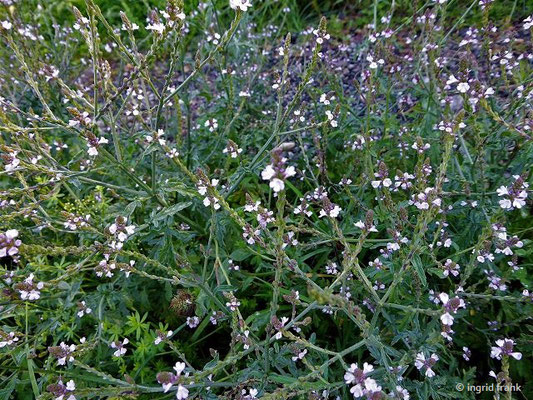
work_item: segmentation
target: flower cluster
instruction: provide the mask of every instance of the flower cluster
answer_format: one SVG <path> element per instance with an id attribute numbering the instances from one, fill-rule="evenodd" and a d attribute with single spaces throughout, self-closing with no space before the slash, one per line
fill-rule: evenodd
<path id="1" fill-rule="evenodd" d="M 121 357 L 127 352 L 127 348 L 125 347 L 129 342 L 130 341 L 126 338 L 122 341 L 114 341 L 110 343 L 110 347 L 116 350 L 113 352 L 113 356 L 119 358 L 117 357 Z"/>
<path id="2" fill-rule="evenodd" d="M 510 356 L 517 360 L 521 360 L 522 356 L 522 353 L 514 351 L 515 341 L 511 339 L 500 339 L 496 341 L 496 346 L 491 347 L 491 357 L 500 360 L 505 356 Z"/>
<path id="3" fill-rule="evenodd" d="M 43 282 L 34 283 L 34 274 L 30 272 L 30 275 L 22 282 L 14 286 L 18 290 L 21 300 L 29 300 L 31 301 L 39 299 L 41 294 L 40 292 L 44 286 Z"/>
<path id="4" fill-rule="evenodd" d="M 520 209 L 525 206 L 528 195 L 527 191 L 529 184 L 524 181 L 522 177 L 518 175 L 514 175 L 515 182 L 512 185 L 508 186 L 501 185 L 497 190 L 498 197 L 503 197 L 503 199 L 499 200 L 500 207 L 506 210 Z"/>
<path id="5" fill-rule="evenodd" d="M 367 375 L 370 374 L 374 371 L 374 367 L 372 365 L 365 362 L 362 369 L 355 363 L 350 365 L 350 367 L 344 376 L 345 383 L 348 385 L 353 385 L 350 389 L 350 393 L 356 398 L 365 397 L 370 400 L 376 398 L 380 398 L 378 394 L 382 394 L 381 388 L 376 381 Z"/>
<path id="6" fill-rule="evenodd" d="M 165 393 L 166 393 L 171 389 L 174 384 L 180 381 L 181 374 L 182 374 L 186 367 L 185 363 L 181 362 L 177 362 L 173 368 L 176 374 L 169 372 L 161 372 L 157 374 L 157 379 L 158 383 L 162 385 Z M 189 392 L 187 388 L 180 383 L 179 382 L 176 392 L 176 396 L 178 400 L 183 400 L 188 398 Z M 187 376 L 188 374 L 184 375 Z"/>
<path id="7" fill-rule="evenodd" d="M 439 359 L 438 355 L 433 354 L 428 358 L 426 359 L 425 354 L 421 352 L 417 354 L 415 361 L 415 367 L 419 370 L 424 371 L 425 376 L 431 378 L 435 376 L 435 373 L 432 369 L 436 363 Z"/>
<path id="8" fill-rule="evenodd" d="M 197 186 L 198 193 L 202 196 L 205 196 L 203 202 L 204 206 L 207 207 L 212 206 L 216 210 L 220 209 L 219 199 L 214 195 L 213 189 L 218 185 L 219 181 L 218 179 L 213 179 L 210 181 L 206 178 L 202 176 L 200 180 L 198 181 Z"/>
<path id="9" fill-rule="evenodd" d="M 0 234 L 0 258 L 7 257 L 7 256 L 12 257 L 15 262 L 18 260 L 17 256 L 19 253 L 19 248 L 23 242 L 18 238 L 19 234 L 18 230 L 14 229 L 10 229 L 4 233 Z"/>
<path id="10" fill-rule="evenodd" d="M 223 149 L 223 154 L 229 154 L 231 158 L 237 158 L 239 154 L 241 154 L 243 150 L 244 149 L 239 148 L 237 144 L 229 139 L 227 146 Z"/>
<path id="11" fill-rule="evenodd" d="M 19 338 L 15 332 L 10 332 L 8 333 L 0 330 L 0 348 L 3 348 L 7 346 L 11 346 L 15 345 L 15 343 L 19 341 Z"/>
<path id="12" fill-rule="evenodd" d="M 444 293 L 439 294 L 439 299 L 442 303 L 444 308 L 444 312 L 441 316 L 440 319 L 443 325 L 443 329 L 441 333 L 443 337 L 450 341 L 452 340 L 451 335 L 454 333 L 451 327 L 454 323 L 454 318 L 451 314 L 456 314 L 460 308 L 466 308 L 466 304 L 463 300 L 456 296 L 457 297 L 450 298 L 448 294 Z"/>
<path id="13" fill-rule="evenodd" d="M 276 150 L 272 152 L 272 159 L 271 164 L 267 165 L 265 169 L 261 173 L 262 179 L 270 182 L 269 184 L 270 188 L 272 188 L 276 194 L 280 192 L 285 189 L 285 180 L 297 174 L 294 166 L 286 166 L 287 158 L 283 157 L 281 150 Z"/>
<path id="14" fill-rule="evenodd" d="M 75 394 L 76 386 L 74 380 L 69 380 L 65 385 L 61 379 L 55 384 L 47 385 L 47 391 L 51 393 L 55 396 L 55 400 L 76 400 Z"/>
<path id="15" fill-rule="evenodd" d="M 75 360 L 73 355 L 76 350 L 76 345 L 72 344 L 68 345 L 63 342 L 61 342 L 59 346 L 54 346 L 48 348 L 49 353 L 57 359 L 57 365 L 64 366 L 67 362 L 71 363 Z"/>
<path id="16" fill-rule="evenodd" d="M 113 234 L 120 244 L 121 244 L 127 240 L 129 236 L 133 235 L 135 231 L 135 225 L 128 225 L 127 218 L 120 216 L 115 219 L 115 222 L 108 227 L 108 231 L 112 236 Z"/>
<path id="17" fill-rule="evenodd" d="M 245 12 L 250 8 L 252 7 L 250 0 L 229 0 L 230 7 L 235 10 L 239 10 Z"/>

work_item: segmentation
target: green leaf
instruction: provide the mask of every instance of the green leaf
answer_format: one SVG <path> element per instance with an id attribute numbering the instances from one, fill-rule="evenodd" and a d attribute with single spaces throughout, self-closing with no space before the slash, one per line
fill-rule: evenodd
<path id="1" fill-rule="evenodd" d="M 27 364 L 29 376 L 32 388 L 33 393 L 36 399 L 40 396 L 39 389 L 34 372 L 34 365 L 33 360 L 28 358 L 27 360 Z M 29 347 L 27 350 L 28 354 L 29 352 Z"/>
<path id="2" fill-rule="evenodd" d="M 4 388 L 0 389 L 0 398 L 3 399 L 9 399 L 11 395 L 15 388 L 18 381 L 16 375 L 15 375 Z"/>
<path id="3" fill-rule="evenodd" d="M 427 287 L 427 281 L 425 273 L 422 262 L 419 256 L 418 255 L 414 255 L 413 257 L 412 264 L 424 287 Z"/>
<path id="4" fill-rule="evenodd" d="M 277 383 L 284 384 L 292 384 L 296 382 L 297 380 L 296 378 L 288 376 L 285 376 L 277 374 L 271 374 L 273 375 L 269 376 L 269 379 Z"/>
<path id="5" fill-rule="evenodd" d="M 137 207 L 141 205 L 140 201 L 136 200 L 127 205 L 124 210 L 124 212 L 125 216 L 130 217 L 133 213 Z"/>
<path id="6" fill-rule="evenodd" d="M 183 203 L 179 203 L 172 206 L 163 210 L 159 213 L 153 218 L 152 222 L 158 221 L 167 217 L 171 216 L 188 207 L 192 205 L 192 202 L 185 202 Z"/>
<path id="7" fill-rule="evenodd" d="M 249 257 L 252 254 L 246 249 L 242 248 L 236 250 L 231 253 L 230 258 L 235 261 L 242 261 Z"/>

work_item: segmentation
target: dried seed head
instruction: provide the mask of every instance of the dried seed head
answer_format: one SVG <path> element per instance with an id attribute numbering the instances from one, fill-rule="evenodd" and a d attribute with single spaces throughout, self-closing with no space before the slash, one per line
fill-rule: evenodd
<path id="1" fill-rule="evenodd" d="M 326 17 L 323 16 L 320 21 L 319 25 L 319 29 L 321 33 L 326 33 L 327 29 L 327 21 Z"/>
<path id="2" fill-rule="evenodd" d="M 170 308 L 179 316 L 189 316 L 193 315 L 195 308 L 194 297 L 186 290 L 179 290 L 175 296 L 171 299 Z"/>
<path id="3" fill-rule="evenodd" d="M 128 18 L 126 14 L 122 11 L 120 11 L 120 16 L 124 25 L 128 31 L 131 31 L 133 28 L 133 26 L 131 22 Z"/>
<path id="4" fill-rule="evenodd" d="M 73 12 L 75 16 L 78 21 L 78 22 L 83 20 L 83 18 L 84 18 L 82 14 L 77 7 L 74 6 L 73 8 Z"/>
<path id="5" fill-rule="evenodd" d="M 370 228 L 372 225 L 373 227 L 374 214 L 373 210 L 368 210 L 366 214 L 365 221 L 365 227 Z"/>

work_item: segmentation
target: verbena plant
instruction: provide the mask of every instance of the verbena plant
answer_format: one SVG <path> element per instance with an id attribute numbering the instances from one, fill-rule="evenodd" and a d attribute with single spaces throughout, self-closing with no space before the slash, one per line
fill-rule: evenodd
<path id="1" fill-rule="evenodd" d="M 446 1 L 428 1 L 397 21 L 394 4 L 381 15 L 382 3 L 363 30 L 330 37 L 326 19 L 292 37 L 283 30 L 298 13 L 293 3 L 238 0 L 184 4 L 177 0 L 148 12 L 146 24 L 134 23 L 125 12 L 113 26 L 93 0 L 73 10 L 74 24 L 54 20 L 53 4 L 3 0 L 2 17 L 1 169 L 0 300 L 0 399 L 110 399 L 409 399 L 479 398 L 469 385 L 495 384 L 488 398 L 527 398 L 531 393 L 532 315 L 530 170 L 532 157 L 532 16 L 510 23 L 491 19 L 491 1 L 476 1 L 464 7 L 461 16 L 450 18 Z M 475 27 L 462 22 L 477 15 Z"/>

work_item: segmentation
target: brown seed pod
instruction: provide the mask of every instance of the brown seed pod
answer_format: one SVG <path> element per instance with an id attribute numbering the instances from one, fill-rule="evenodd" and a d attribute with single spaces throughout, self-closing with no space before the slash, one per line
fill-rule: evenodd
<path id="1" fill-rule="evenodd" d="M 171 310 L 178 316 L 190 316 L 194 314 L 195 308 L 194 297 L 186 290 L 178 290 L 177 294 L 172 298 L 170 305 Z"/>

